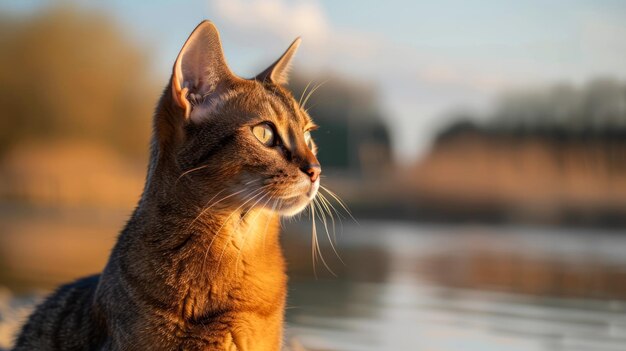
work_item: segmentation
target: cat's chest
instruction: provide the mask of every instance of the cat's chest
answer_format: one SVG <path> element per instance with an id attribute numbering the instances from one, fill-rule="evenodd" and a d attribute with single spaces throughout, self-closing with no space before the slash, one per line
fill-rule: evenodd
<path id="1" fill-rule="evenodd" d="M 216 259 L 210 252 L 207 259 L 197 260 L 204 255 L 194 254 L 187 260 L 181 260 L 171 267 L 179 274 L 171 274 L 177 279 L 168 281 L 168 285 L 175 291 L 172 302 L 176 305 L 182 317 L 186 320 L 196 320 L 222 312 L 233 311 L 269 311 L 281 305 L 286 295 L 286 287 L 287 279 L 283 256 L 278 246 L 259 252 L 240 254 L 227 251 Z"/>
<path id="2" fill-rule="evenodd" d="M 207 280 L 197 279 L 179 291 L 178 310 L 183 320 L 193 323 L 200 321 L 208 321 L 224 313 L 236 314 L 240 312 L 249 311 L 260 314 L 270 314 L 277 310 L 281 310 L 286 296 L 286 276 L 284 272 L 279 271 L 270 273 L 257 274 L 250 272 L 233 277 L 216 280 L 206 279 Z"/>
<path id="3" fill-rule="evenodd" d="M 180 324 L 172 325 L 170 330 L 166 332 L 161 324 L 160 331 L 165 333 L 160 339 L 170 341 L 164 344 L 160 343 L 168 349 L 196 350 L 279 350 L 282 337 L 283 311 L 282 307 L 268 314 L 249 311 L 243 312 L 228 312 L 202 320 Z"/>

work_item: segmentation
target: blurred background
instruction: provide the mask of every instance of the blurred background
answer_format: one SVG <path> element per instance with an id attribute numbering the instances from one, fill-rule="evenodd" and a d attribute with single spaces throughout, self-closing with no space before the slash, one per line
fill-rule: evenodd
<path id="1" fill-rule="evenodd" d="M 0 2 L 0 347 L 10 347 L 13 335 L 36 301 L 58 284 L 101 270 L 118 233 L 138 200 L 144 180 L 152 113 L 182 42 L 202 19 L 212 19 L 220 29 L 227 60 L 235 73 L 250 78 L 271 63 L 297 35 L 304 39 L 294 64 L 290 86 L 296 97 L 317 87 L 306 104 L 320 128 L 315 135 L 325 176 L 322 181 L 348 204 L 356 221 L 334 200 L 334 221 L 317 219 L 322 258 L 313 266 L 310 218 L 286 222 L 283 238 L 290 274 L 287 333 L 311 350 L 625 350 L 626 340 L 626 41 L 626 2 L 610 0 L 500 1 L 341 1 L 320 0 L 110 1 L 105 2 L 20 0 Z M 333 253 L 332 240 L 344 263 Z"/>

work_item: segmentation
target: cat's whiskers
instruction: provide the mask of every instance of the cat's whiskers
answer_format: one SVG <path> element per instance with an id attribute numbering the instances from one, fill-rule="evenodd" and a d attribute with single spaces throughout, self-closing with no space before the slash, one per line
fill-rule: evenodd
<path id="1" fill-rule="evenodd" d="M 205 168 L 209 166 L 209 164 L 206 164 L 199 166 L 185 171 L 177 178 L 174 184 L 174 188 L 176 188 L 178 183 L 182 177 L 183 177 L 191 173 Z"/>
<path id="2" fill-rule="evenodd" d="M 345 203 L 339 196 L 329 189 L 321 185 L 320 184 L 320 189 L 321 189 L 327 192 L 332 198 L 336 200 L 346 213 L 351 217 L 354 222 L 358 224 L 358 222 L 352 214 Z"/>
<path id="3" fill-rule="evenodd" d="M 327 222 L 326 213 L 324 212 L 324 208 L 320 203 L 316 197 L 313 201 L 319 212 L 319 216 L 322 220 L 327 236 L 330 245 L 337 258 L 338 258 L 341 263 L 345 265 L 345 262 L 344 262 L 339 254 L 336 249 L 334 241 L 331 238 Z M 332 217 L 330 213 L 328 214 Z"/>
<path id="4" fill-rule="evenodd" d="M 209 166 L 209 164 L 205 164 L 185 171 L 178 177 L 174 183 L 174 187 L 175 191 L 178 186 L 178 184 L 183 177 L 191 173 L 205 168 Z M 247 185 L 257 181 L 260 181 L 260 179 L 254 179 L 243 184 L 243 185 Z M 222 190 L 215 194 L 214 197 L 209 200 L 209 202 L 211 201 L 218 195 L 222 192 L 226 190 L 227 189 L 222 189 Z M 178 195 L 178 192 L 175 193 Z"/>
<path id="5" fill-rule="evenodd" d="M 325 204 L 327 210 L 329 214 L 331 213 L 331 209 L 337 216 L 337 220 L 339 221 L 340 227 L 340 232 L 343 233 L 343 223 L 342 219 L 343 217 L 341 214 L 329 200 L 320 192 L 318 192 L 317 195 L 322 203 Z M 335 227 L 334 215 L 330 215 L 333 220 L 333 235 L 335 236 L 336 232 Z M 335 240 L 336 242 L 336 237 Z"/>
<path id="6" fill-rule="evenodd" d="M 324 196 L 322 194 L 318 193 L 319 196 L 318 197 L 319 200 L 321 205 L 323 206 L 330 217 L 332 222 L 333 234 L 334 240 L 336 243 L 336 227 L 334 215 L 329 206 L 328 202 Z"/>
<path id="7" fill-rule="evenodd" d="M 310 80 L 307 84 L 302 92 L 298 102 L 299 107 L 300 106 L 302 102 L 302 100 L 313 80 Z"/>
<path id="8" fill-rule="evenodd" d="M 238 207 L 233 211 L 232 211 L 216 232 L 214 235 L 213 240 L 211 241 L 211 245 L 217 235 L 221 230 L 229 221 L 232 216 L 240 210 L 248 203 L 253 200 L 258 196 L 262 194 L 264 189 L 265 189 L 270 186 L 269 184 L 260 187 L 249 192 L 249 194 L 244 196 L 243 200 L 244 202 Z M 245 189 L 243 190 L 247 190 L 249 189 Z"/>
<path id="9" fill-rule="evenodd" d="M 317 253 L 321 261 L 325 267 L 333 276 L 337 276 L 327 263 L 322 253 L 319 245 L 319 241 L 317 237 L 316 217 L 315 212 L 315 208 L 313 205 L 312 201 L 310 205 L 311 210 L 313 227 L 313 231 L 312 235 L 313 245 L 314 269 L 314 274 L 317 279 L 317 275 L 315 267 L 315 258 Z"/>
<path id="10" fill-rule="evenodd" d="M 337 219 L 341 222 L 341 218 L 345 218 L 336 208 L 332 203 L 325 195 L 320 192 L 317 193 L 319 194 L 317 194 L 324 203 L 337 215 Z"/>
<path id="11" fill-rule="evenodd" d="M 200 217 L 204 215 L 207 211 L 217 204 L 227 199 L 237 195 L 245 191 L 249 190 L 245 185 L 247 185 L 253 182 L 259 180 L 256 180 L 245 183 L 244 182 L 244 188 L 236 192 L 224 197 L 219 200 L 212 203 L 213 199 L 226 190 L 228 189 L 226 188 L 223 189 L 217 193 L 205 204 L 205 208 L 198 214 L 190 224 L 187 229 L 187 230 L 191 229 L 191 228 Z"/>
<path id="12" fill-rule="evenodd" d="M 304 100 L 301 105 L 301 108 L 306 110 L 306 104 L 311 96 L 320 88 L 327 83 L 330 79 L 327 79 L 322 82 L 318 84 L 307 94 L 305 99 Z"/>
<path id="13" fill-rule="evenodd" d="M 316 254 L 316 247 L 315 243 L 316 237 L 316 225 L 314 215 L 313 217 L 312 203 L 309 203 L 309 206 L 307 206 L 310 218 L 312 223 L 311 242 L 311 249 L 312 265 L 315 278 L 317 279 L 316 260 L 317 259 Z"/>
<path id="14" fill-rule="evenodd" d="M 340 256 L 335 246 L 336 242 L 336 226 L 333 212 L 336 214 L 341 226 L 341 232 L 343 229 L 342 214 L 322 192 L 318 191 L 316 195 L 312 200 L 307 207 L 312 225 L 312 249 L 311 247 L 313 269 L 315 277 L 317 277 L 316 263 L 318 259 L 322 262 L 326 269 L 334 276 L 336 276 L 335 272 L 328 265 L 321 251 L 319 241 L 317 234 L 317 226 L 316 221 L 319 219 L 324 226 L 331 247 L 340 262 L 345 265 L 345 263 Z M 344 211 L 358 224 L 358 222 L 354 217 L 343 200 L 336 194 L 326 187 L 320 185 L 320 190 L 324 190 L 330 198 L 337 202 Z M 332 223 L 333 238 L 331 240 L 330 232 L 326 215 L 330 216 Z"/>
<path id="15" fill-rule="evenodd" d="M 237 228 L 245 218 L 245 215 L 247 215 L 247 213 L 243 213 L 236 225 Z M 270 183 L 260 188 L 261 189 L 265 189 L 269 187 L 275 185 Z M 258 203 L 259 201 L 256 202 L 256 203 L 252 205 L 248 211 L 254 209 Z M 272 194 L 270 196 L 270 198 L 276 194 L 278 190 L 274 190 Z M 270 194 L 269 192 L 265 194 L 268 195 Z"/>

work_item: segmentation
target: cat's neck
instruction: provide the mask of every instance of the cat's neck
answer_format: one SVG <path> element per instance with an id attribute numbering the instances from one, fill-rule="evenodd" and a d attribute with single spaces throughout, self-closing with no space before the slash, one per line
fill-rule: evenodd
<path id="1" fill-rule="evenodd" d="M 241 307 L 241 300 L 245 308 L 281 306 L 284 300 L 286 280 L 284 262 L 279 241 L 279 223 L 277 214 L 264 209 L 227 211 L 223 209 L 209 209 L 199 207 L 164 191 L 154 191 L 154 187 L 148 186 L 138 206 L 119 239 L 111 259 L 122 274 L 131 277 L 150 299 L 179 312 L 183 319 L 198 320 L 213 313 L 215 309 L 228 310 Z M 232 305 L 232 301 L 238 301 L 238 307 Z"/>
<path id="2" fill-rule="evenodd" d="M 211 262 L 213 260 L 225 261 L 235 259 L 234 254 L 239 261 L 246 261 L 249 255 L 256 256 L 277 247 L 279 238 L 278 215 L 270 210 L 261 208 L 241 208 L 233 209 L 191 203 L 179 198 L 177 194 L 162 193 L 156 196 L 152 195 L 144 197 L 132 217 L 123 235 L 133 236 L 132 241 L 141 242 L 144 252 L 166 252 L 173 256 L 179 251 L 183 254 L 202 250 L 203 254 L 202 260 Z M 195 267 L 194 263 L 201 257 L 192 257 L 188 263 L 195 269 L 208 269 L 213 267 Z M 219 262 L 221 271 L 229 270 Z M 146 245 L 152 249 L 146 251 Z"/>

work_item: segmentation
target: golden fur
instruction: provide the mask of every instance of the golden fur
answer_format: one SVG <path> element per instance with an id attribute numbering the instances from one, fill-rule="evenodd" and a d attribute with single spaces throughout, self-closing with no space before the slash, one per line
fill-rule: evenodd
<path id="1" fill-rule="evenodd" d="M 128 350 L 277 350 L 281 348 L 287 278 L 279 240 L 279 214 L 291 215 L 302 210 L 318 192 L 320 168 L 312 141 L 307 140 L 307 131 L 315 127 L 310 118 L 282 85 L 286 80 L 286 70 L 300 40 L 295 42 L 279 60 L 254 79 L 242 79 L 231 73 L 224 60 L 217 31 L 210 22 L 202 22 L 185 43 L 175 63 L 172 78 L 161 98 L 155 113 L 150 163 L 144 191 L 137 207 L 118 239 L 103 273 L 62 287 L 42 304 L 29 320 L 18 339 L 16 350 L 67 350 L 71 349 Z M 262 144 L 250 130 L 259 125 L 270 126 L 275 135 L 274 143 Z"/>

